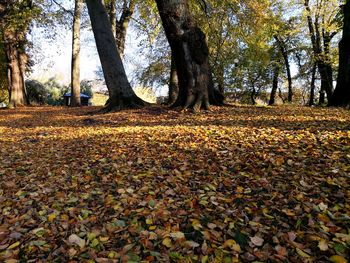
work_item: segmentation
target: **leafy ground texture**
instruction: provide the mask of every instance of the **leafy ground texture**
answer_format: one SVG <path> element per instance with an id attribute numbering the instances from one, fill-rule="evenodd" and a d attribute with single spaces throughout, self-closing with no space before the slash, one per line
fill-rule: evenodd
<path id="1" fill-rule="evenodd" d="M 90 111 L 98 109 L 89 107 L 74 109 L 55 107 L 38 107 L 0 111 L 0 262 L 240 262 L 348 262 L 350 252 L 350 113 L 344 110 L 295 107 L 255 107 L 233 106 L 214 109 L 207 113 L 196 114 L 184 113 L 158 108 L 125 111 L 103 115 L 86 115 Z"/>

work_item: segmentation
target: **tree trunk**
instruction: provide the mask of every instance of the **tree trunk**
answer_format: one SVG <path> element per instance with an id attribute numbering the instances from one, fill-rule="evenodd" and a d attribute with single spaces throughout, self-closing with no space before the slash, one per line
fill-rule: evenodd
<path id="1" fill-rule="evenodd" d="M 107 13 L 101 0 L 86 0 L 86 1 L 98 52 L 102 66 L 104 76 L 109 93 L 109 99 L 104 111 L 110 111 L 119 110 L 123 108 L 131 108 L 140 107 L 146 105 L 147 103 L 137 97 L 131 87 L 126 75 L 125 70 L 114 39 Z"/>
<path id="2" fill-rule="evenodd" d="M 327 95 L 327 99 L 330 100 L 332 96 L 333 92 L 333 72 L 332 67 L 330 63 L 330 53 L 329 48 L 331 40 L 335 36 L 336 32 L 332 33 L 327 32 L 325 28 L 322 29 L 323 42 L 324 50 L 322 50 L 321 38 L 320 25 L 319 18 L 320 20 L 319 14 L 315 15 L 315 21 L 312 20 L 311 15 L 311 10 L 309 4 L 309 0 L 305 0 L 304 4 L 307 12 L 307 18 L 310 36 L 313 48 L 314 58 L 317 64 L 319 73 L 321 78 L 321 85 L 320 104 L 325 104 L 325 92 Z"/>
<path id="3" fill-rule="evenodd" d="M 210 103 L 219 105 L 223 105 L 223 97 L 221 93 L 214 89 L 211 71 L 208 58 L 209 52 L 204 33 L 194 22 L 189 11 L 188 0 L 156 0 L 157 6 L 168 41 L 175 59 L 179 83 L 179 95 L 172 107 L 180 107 L 184 109 L 190 108 L 198 112 L 201 108 L 208 109 Z"/>
<path id="4" fill-rule="evenodd" d="M 81 16 L 83 1 L 81 0 L 75 0 L 75 8 L 73 21 L 72 40 L 72 57 L 71 80 L 71 102 L 70 106 L 75 107 L 81 105 L 80 92 L 80 32 Z"/>
<path id="5" fill-rule="evenodd" d="M 343 8 L 344 20 L 343 31 L 343 35 L 341 40 L 339 43 L 339 68 L 338 73 L 337 84 L 334 93 L 330 102 L 330 106 L 337 106 L 350 107 L 350 1 L 348 0 L 347 1 Z"/>
<path id="6" fill-rule="evenodd" d="M 287 75 L 288 83 L 288 99 L 287 97 L 288 102 L 292 102 L 293 97 L 292 80 L 290 65 L 289 61 L 289 57 L 288 52 L 283 41 L 276 35 L 274 35 L 274 37 L 276 41 L 281 52 L 282 56 L 284 60 Z"/>
<path id="7" fill-rule="evenodd" d="M 312 69 L 311 83 L 310 88 L 310 96 L 308 105 L 311 106 L 315 105 L 314 104 L 315 98 L 315 89 L 316 75 L 317 65 L 315 62 Z"/>
<path id="8" fill-rule="evenodd" d="M 111 0 L 109 4 L 107 8 L 108 8 L 109 18 L 111 25 L 112 31 L 114 38 L 116 38 L 117 24 L 117 13 L 116 4 L 115 0 Z"/>
<path id="9" fill-rule="evenodd" d="M 273 85 L 271 91 L 269 103 L 269 105 L 274 105 L 275 103 L 275 99 L 278 88 L 278 81 L 280 70 L 280 65 L 278 60 L 275 64 L 274 68 L 273 77 Z"/>
<path id="10" fill-rule="evenodd" d="M 23 59 L 22 48 L 22 39 L 19 40 L 20 34 L 9 30 L 4 30 L 4 38 L 8 69 L 8 74 L 9 96 L 9 107 L 15 107 L 28 105 L 28 101 L 26 95 L 25 87 L 24 82 L 24 76 L 25 62 Z"/>
<path id="11" fill-rule="evenodd" d="M 134 0 L 124 0 L 123 9 L 122 13 L 118 21 L 116 18 L 116 27 L 115 36 L 118 50 L 122 58 L 124 57 L 125 46 L 127 30 L 131 19 L 133 14 L 135 10 L 136 1 Z"/>
<path id="12" fill-rule="evenodd" d="M 256 101 L 255 97 L 256 99 L 256 93 L 257 93 L 254 85 L 253 84 L 252 90 L 250 96 L 252 104 L 255 105 L 257 104 Z"/>
<path id="13" fill-rule="evenodd" d="M 332 38 L 328 32 L 323 32 L 324 53 L 324 58 L 321 66 L 322 70 L 323 72 L 324 70 L 323 76 L 323 78 L 321 74 L 321 86 L 325 91 L 326 92 L 328 101 L 330 101 L 333 94 L 333 71 L 331 63 L 330 47 L 330 43 Z"/>
<path id="14" fill-rule="evenodd" d="M 167 104 L 170 105 L 174 104 L 178 96 L 179 88 L 178 78 L 177 73 L 175 61 L 175 59 L 172 55 L 171 62 L 171 68 L 169 84 L 169 96 Z"/>

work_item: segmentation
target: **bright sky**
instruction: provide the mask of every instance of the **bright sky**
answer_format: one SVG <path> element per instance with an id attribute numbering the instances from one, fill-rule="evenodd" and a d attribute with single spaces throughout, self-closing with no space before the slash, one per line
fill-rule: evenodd
<path id="1" fill-rule="evenodd" d="M 34 28 L 30 36 L 30 40 L 34 45 L 33 53 L 35 64 L 33 68 L 33 73 L 28 77 L 41 80 L 56 76 L 61 83 L 70 84 L 71 55 L 72 35 L 71 31 L 60 28 L 54 29 L 56 38 L 54 41 L 46 37 L 46 35 L 42 29 Z M 99 60 L 93 35 L 92 31 L 88 29 L 81 30 L 81 80 L 86 79 L 95 79 L 96 75 L 95 72 L 101 65 Z M 125 59 L 124 65 L 130 81 L 133 70 L 142 60 L 137 51 L 138 46 L 140 39 L 135 37 L 135 33 L 131 28 L 128 33 L 126 42 Z"/>

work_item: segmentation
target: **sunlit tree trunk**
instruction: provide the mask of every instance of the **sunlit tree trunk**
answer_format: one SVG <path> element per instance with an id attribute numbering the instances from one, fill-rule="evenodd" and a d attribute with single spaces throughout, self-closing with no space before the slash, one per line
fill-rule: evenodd
<path id="1" fill-rule="evenodd" d="M 117 18 L 116 0 L 111 0 L 113 1 L 110 1 L 107 7 L 108 11 L 109 19 L 111 24 L 112 32 L 115 39 L 116 36 Z"/>
<path id="2" fill-rule="evenodd" d="M 136 96 L 130 85 L 126 75 L 124 67 L 116 45 L 107 13 L 105 8 L 101 1 L 102 0 L 86 0 L 86 1 L 98 52 L 102 66 L 104 76 L 109 93 L 109 99 L 104 111 L 110 111 L 119 110 L 125 108 L 132 108 L 146 105 L 146 103 Z"/>
<path id="3" fill-rule="evenodd" d="M 28 105 L 28 100 L 26 96 L 24 81 L 24 73 L 26 61 L 24 61 L 25 54 L 21 54 L 21 52 L 24 52 L 23 45 L 24 40 L 18 38 L 24 37 L 24 34 L 17 33 L 10 30 L 4 30 L 4 41 L 7 60 L 8 72 L 9 97 L 10 95 L 9 103 L 9 107 L 15 107 Z"/>
<path id="4" fill-rule="evenodd" d="M 343 35 L 341 40 L 339 43 L 339 66 L 337 84 L 330 105 L 333 106 L 339 106 L 350 107 L 350 1 L 348 0 L 343 8 L 344 18 Z"/>
<path id="5" fill-rule="evenodd" d="M 133 14 L 135 10 L 136 1 L 134 0 L 124 0 L 123 9 L 122 13 L 120 17 L 116 22 L 116 30 L 115 34 L 117 45 L 118 50 L 122 58 L 124 57 L 125 47 L 126 37 L 128 28 Z"/>
<path id="6" fill-rule="evenodd" d="M 75 0 L 75 8 L 73 21 L 72 40 L 72 57 L 71 80 L 71 106 L 75 107 L 81 105 L 80 93 L 80 34 L 81 20 L 81 16 L 83 1 L 81 0 Z"/>
<path id="7" fill-rule="evenodd" d="M 129 27 L 129 24 L 131 20 L 135 10 L 136 4 L 136 0 L 124 0 L 123 3 L 123 8 L 120 16 L 118 19 L 117 13 L 116 4 L 115 0 L 112 0 L 107 6 L 109 15 L 109 19 L 110 21 L 113 34 L 114 35 L 118 50 L 121 57 L 122 59 L 124 56 L 126 39 L 127 31 Z"/>
<path id="8" fill-rule="evenodd" d="M 209 52 L 204 33 L 195 23 L 189 11 L 188 0 L 156 0 L 157 6 L 168 41 L 175 59 L 179 83 L 179 92 L 177 100 L 173 105 L 175 107 L 180 107 L 184 109 L 190 108 L 198 112 L 201 108 L 208 109 L 210 103 L 218 105 L 223 105 L 223 97 L 221 93 L 214 89 L 211 71 L 208 58 Z"/>

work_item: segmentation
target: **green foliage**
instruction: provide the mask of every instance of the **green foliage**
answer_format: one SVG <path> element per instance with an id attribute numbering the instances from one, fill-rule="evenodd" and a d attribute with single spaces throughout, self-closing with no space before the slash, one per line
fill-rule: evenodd
<path id="1" fill-rule="evenodd" d="M 27 92 L 27 94 L 30 104 L 46 104 L 50 95 L 49 91 L 43 84 L 36 80 L 30 80 L 30 79 L 25 81 L 26 88 Z"/>
<path id="2" fill-rule="evenodd" d="M 93 97 L 92 85 L 91 81 L 87 80 L 82 80 L 80 84 L 81 93 L 83 93 L 91 97 Z"/>

